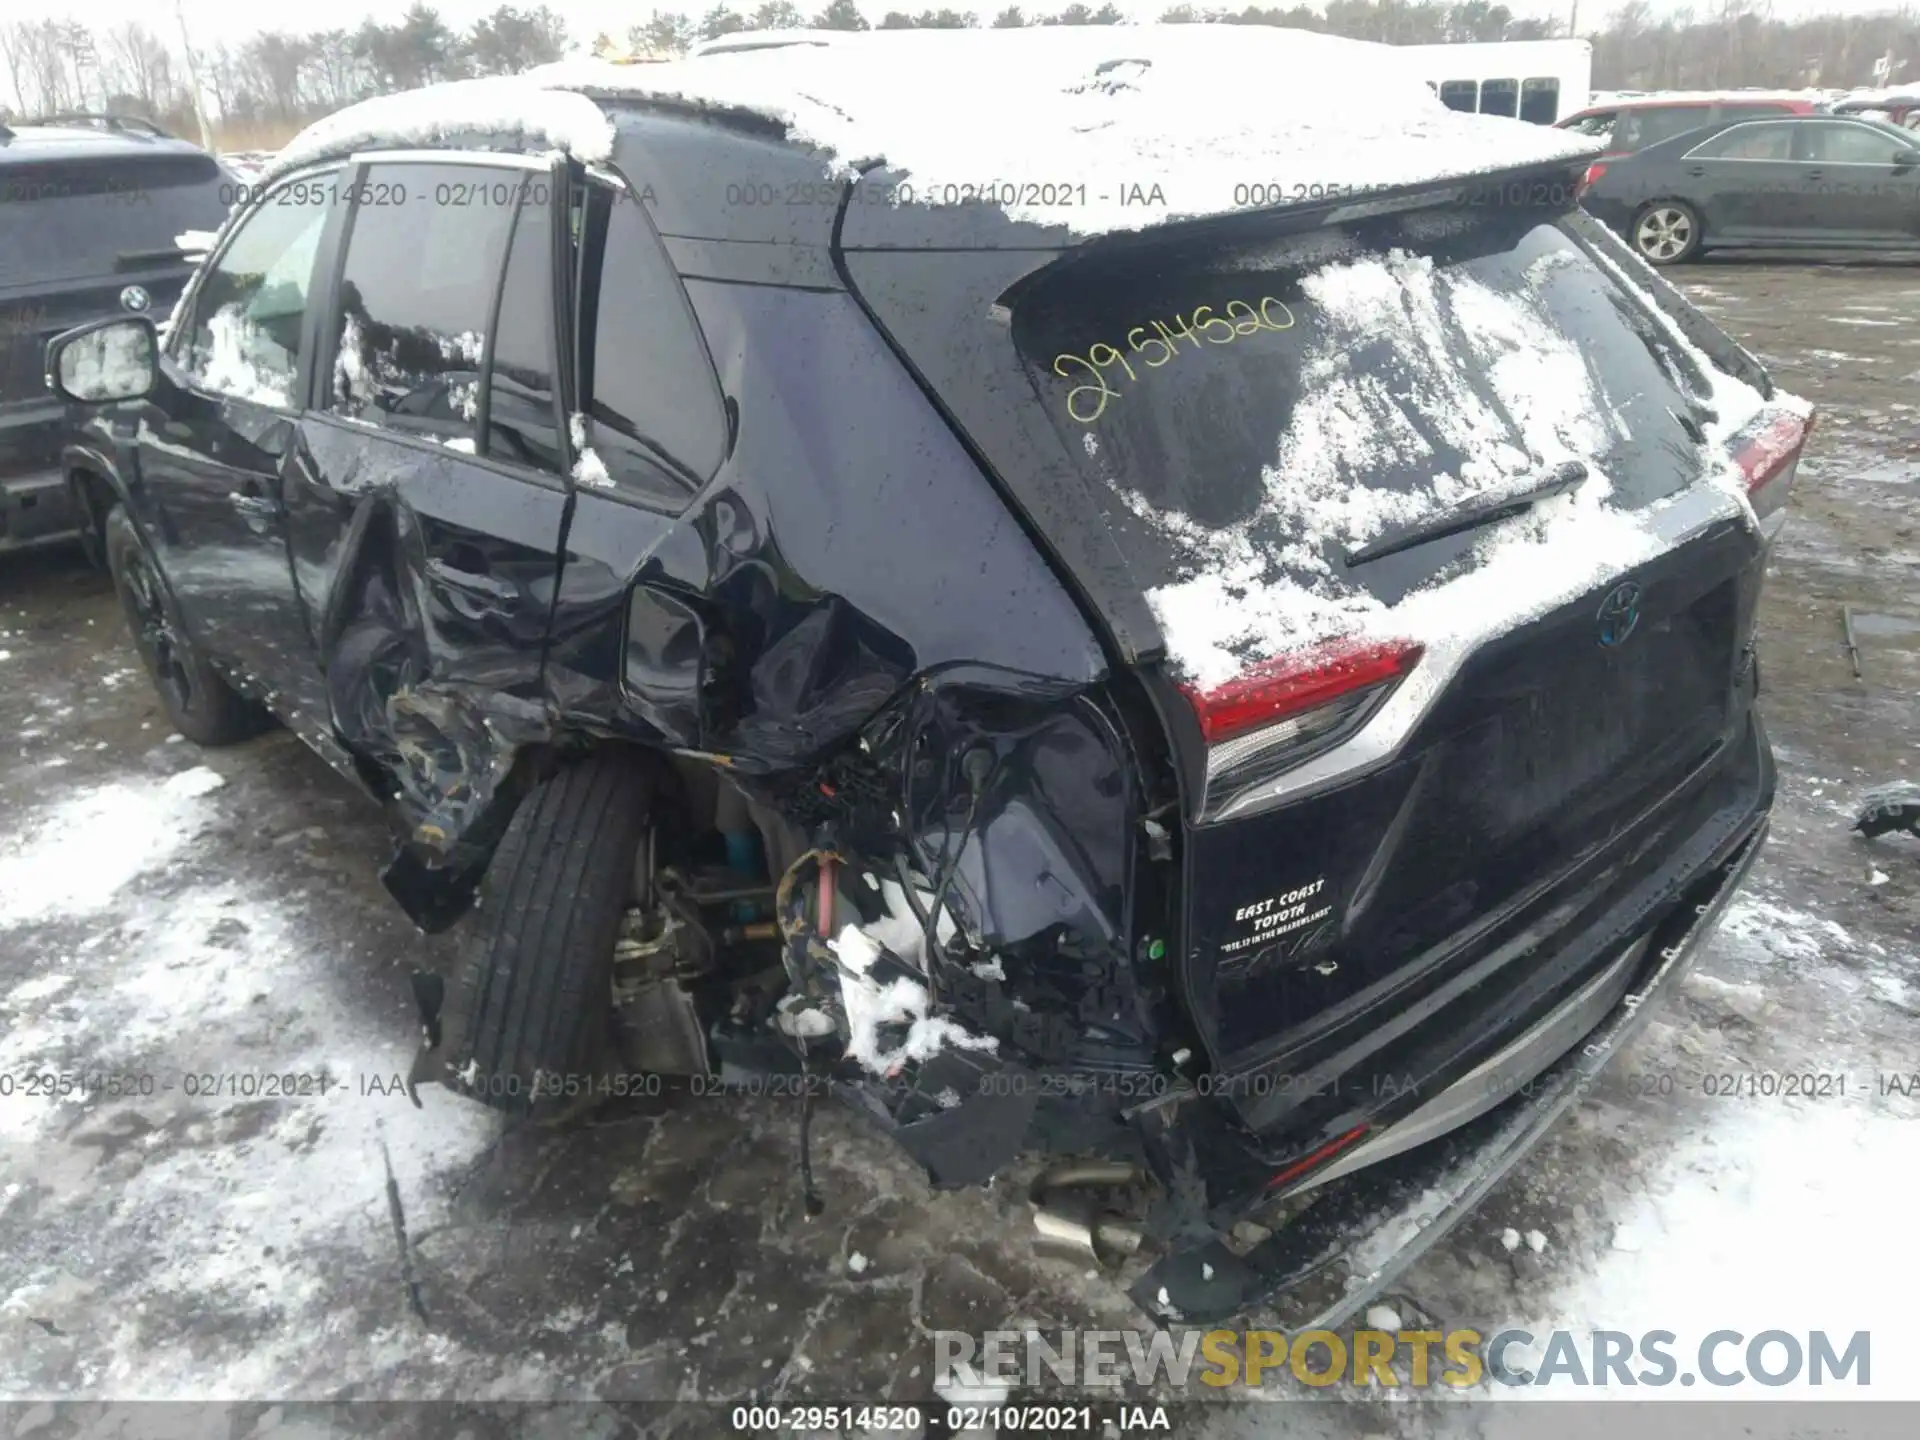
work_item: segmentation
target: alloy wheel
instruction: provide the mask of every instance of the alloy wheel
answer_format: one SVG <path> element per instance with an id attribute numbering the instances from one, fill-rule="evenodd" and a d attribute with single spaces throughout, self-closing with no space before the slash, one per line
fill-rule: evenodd
<path id="1" fill-rule="evenodd" d="M 194 699 L 194 682 L 183 652 L 184 645 L 167 612 L 164 594 L 145 557 L 136 551 L 127 555 L 124 565 L 125 588 L 135 643 L 163 694 L 181 712 L 191 711 Z"/>
<path id="2" fill-rule="evenodd" d="M 1643 216 L 1636 227 L 1636 244 L 1645 257 L 1654 261 L 1671 261 L 1688 249 L 1693 237 L 1691 217 L 1681 210 L 1671 207 L 1657 207 Z"/>

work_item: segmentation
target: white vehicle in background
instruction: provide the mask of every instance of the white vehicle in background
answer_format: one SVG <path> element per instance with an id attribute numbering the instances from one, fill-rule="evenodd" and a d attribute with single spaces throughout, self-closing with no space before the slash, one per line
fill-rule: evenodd
<path id="1" fill-rule="evenodd" d="M 1587 107 L 1591 93 L 1592 47 L 1584 38 L 1554 40 L 1408 45 L 1392 47 L 1412 65 L 1414 76 L 1427 82 L 1449 108 L 1459 111 L 1507 116 L 1546 126 Z"/>

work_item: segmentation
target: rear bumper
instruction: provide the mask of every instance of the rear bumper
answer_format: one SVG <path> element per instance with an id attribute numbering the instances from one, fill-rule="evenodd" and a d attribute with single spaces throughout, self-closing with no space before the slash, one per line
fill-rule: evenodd
<path id="1" fill-rule="evenodd" d="M 1460 1128 L 1354 1175 L 1245 1255 L 1236 1255 L 1219 1239 L 1165 1255 L 1134 1284 L 1131 1294 L 1150 1313 L 1197 1323 L 1225 1319 L 1258 1305 L 1272 1308 L 1290 1332 L 1342 1325 L 1447 1234 L 1543 1139 L 1565 1112 L 1584 1098 L 1602 1069 L 1639 1034 L 1660 999 L 1684 977 L 1758 856 L 1769 825 L 1763 810 L 1720 860 L 1690 886 L 1652 931 L 1641 968 L 1619 1000 L 1583 1041 L 1523 1087 L 1523 1093 Z"/>

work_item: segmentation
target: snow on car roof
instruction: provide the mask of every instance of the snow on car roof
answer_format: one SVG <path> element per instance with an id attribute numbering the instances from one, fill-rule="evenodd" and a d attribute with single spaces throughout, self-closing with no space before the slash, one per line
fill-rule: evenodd
<path id="1" fill-rule="evenodd" d="M 1307 32 L 1262 27 L 1142 26 L 868 34 L 633 66 L 586 59 L 560 62 L 517 77 L 459 82 L 362 103 L 315 124 L 282 152 L 273 172 L 356 148 L 433 143 L 466 131 L 506 132 L 529 148 L 557 148 L 593 161 L 608 154 L 612 130 L 593 99 L 653 100 L 773 120 L 842 173 L 879 160 L 914 177 L 917 190 L 950 184 L 1012 197 L 1007 213 L 1089 234 L 1246 208 L 1250 193 L 1314 196 L 1462 177 L 1595 154 L 1592 139 L 1502 118 L 1457 113 L 1394 62 L 1392 48 Z M 1086 203 L 1023 212 L 1018 197 L 1029 181 L 1086 185 Z M 1123 204 L 1123 193 L 1159 186 L 1163 204 Z"/>
<path id="2" fill-rule="evenodd" d="M 1829 101 L 1835 92 L 1815 89 L 1785 90 L 1752 88 L 1742 89 L 1682 91 L 1596 91 L 1582 112 L 1618 108 L 1640 108 L 1659 105 L 1729 103 L 1762 103 L 1786 101 L 1820 104 Z"/>

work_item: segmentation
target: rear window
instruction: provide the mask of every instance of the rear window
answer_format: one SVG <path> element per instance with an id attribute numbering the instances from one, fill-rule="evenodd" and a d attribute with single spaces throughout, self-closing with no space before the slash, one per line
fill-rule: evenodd
<path id="1" fill-rule="evenodd" d="M 174 238 L 186 230 L 218 230 L 233 198 L 232 184 L 209 155 L 162 155 L 0 164 L 0 230 L 7 242 L 0 246 L 0 285 L 18 285 L 127 274 L 182 263 Z"/>
<path id="2" fill-rule="evenodd" d="M 1458 213 L 1375 220 L 1348 232 L 1319 231 L 1251 249 L 1188 248 L 1074 264 L 1013 303 L 1014 338 L 1049 415 L 1088 480 L 1110 501 L 1112 527 L 1139 581 L 1149 588 L 1183 581 L 1230 560 L 1311 585 L 1346 574 L 1345 553 L 1393 526 L 1423 519 L 1483 492 L 1520 484 L 1567 460 L 1580 460 L 1613 483 L 1612 504 L 1633 508 L 1689 485 L 1702 473 L 1697 441 L 1710 385 L 1653 319 L 1554 219 L 1532 212 L 1482 218 Z M 1353 570 L 1351 579 L 1388 603 L 1466 554 L 1473 536 Z"/>

